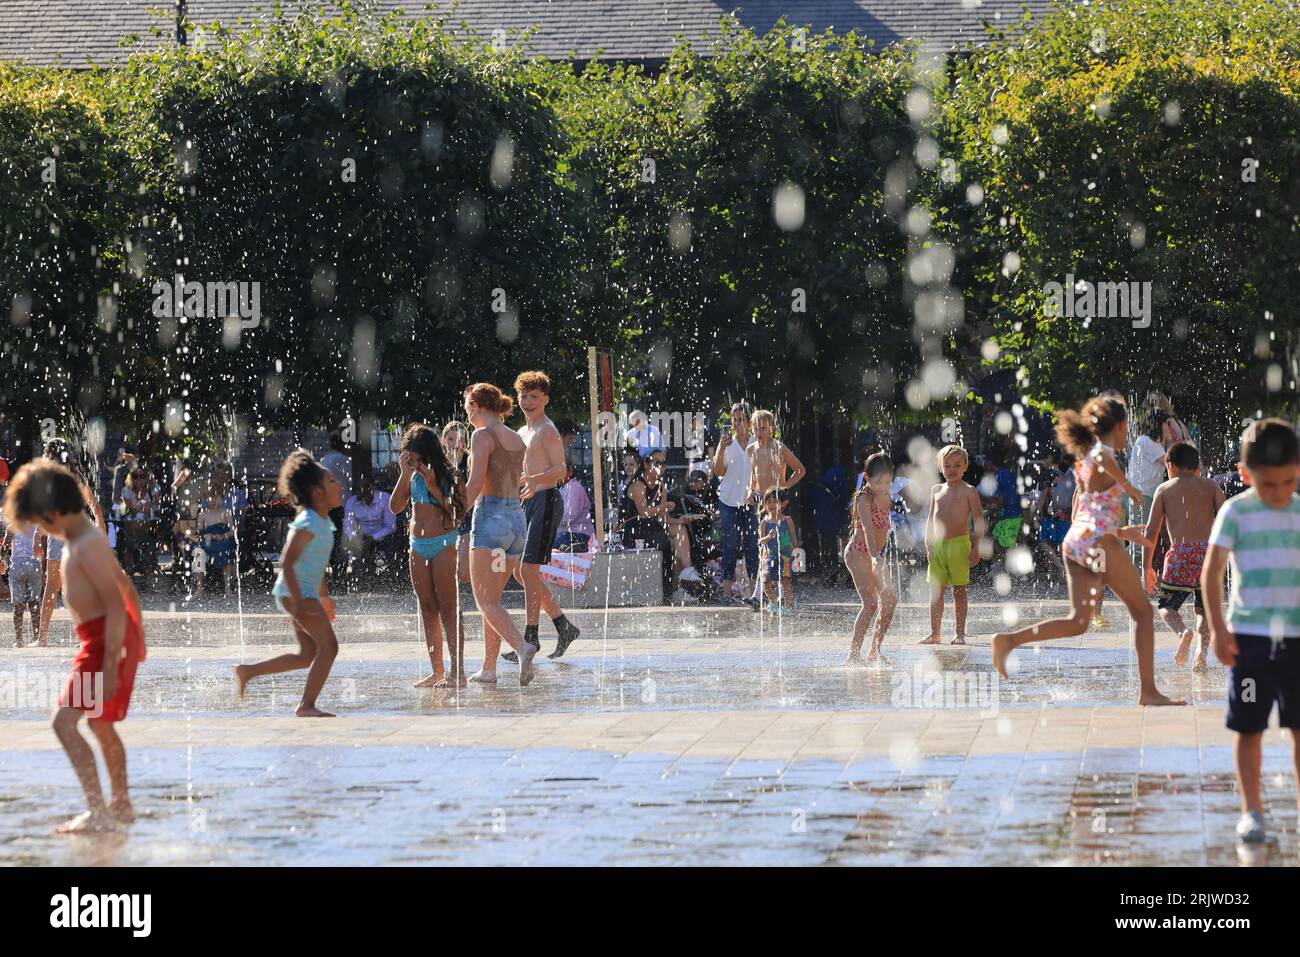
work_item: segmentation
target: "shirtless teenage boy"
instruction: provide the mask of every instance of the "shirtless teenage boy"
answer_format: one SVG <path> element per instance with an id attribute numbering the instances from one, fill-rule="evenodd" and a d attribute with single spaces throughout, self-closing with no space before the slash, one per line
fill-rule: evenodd
<path id="1" fill-rule="evenodd" d="M 525 591 L 526 617 L 524 640 L 540 650 L 538 627 L 541 610 L 551 618 L 557 630 L 557 645 L 550 658 L 560 658 L 581 632 L 566 617 L 541 576 L 541 566 L 549 564 L 553 544 L 563 517 L 564 505 L 559 488 L 567 473 L 563 442 L 558 430 L 544 412 L 549 401 L 550 381 L 544 372 L 528 371 L 518 375 L 514 384 L 519 406 L 526 419 L 525 425 L 517 431 L 526 445 L 521 483 L 521 494 L 527 527 L 525 550 L 516 574 Z"/>
<path id="2" fill-rule="evenodd" d="M 1171 446 L 1165 457 L 1169 479 L 1158 487 L 1152 500 L 1150 516 L 1144 534 L 1149 541 L 1158 541 L 1162 525 L 1167 525 L 1170 543 L 1158 581 L 1153 564 L 1154 549 L 1143 548 L 1146 590 L 1158 593 L 1157 605 L 1161 619 L 1181 637 L 1174 659 L 1176 667 L 1183 667 L 1188 659 L 1194 632 L 1185 625 L 1180 609 L 1189 594 L 1194 596 L 1196 628 L 1200 641 L 1192 671 L 1199 673 L 1206 672 L 1210 633 L 1200 585 L 1201 572 L 1215 518 L 1226 497 L 1222 490 L 1212 479 L 1200 477 L 1200 460 L 1198 450 L 1189 443 L 1179 442 Z"/>
<path id="3" fill-rule="evenodd" d="M 925 542 L 929 564 L 927 578 L 931 585 L 930 634 L 919 644 L 939 644 L 944 605 L 944 589 L 951 585 L 953 592 L 956 634 L 951 644 L 965 645 L 970 571 L 980 560 L 980 545 L 986 529 L 978 490 L 962 480 L 970 459 L 961 446 L 949 445 L 940 450 L 937 460 L 946 482 L 933 486 L 925 529 Z"/>

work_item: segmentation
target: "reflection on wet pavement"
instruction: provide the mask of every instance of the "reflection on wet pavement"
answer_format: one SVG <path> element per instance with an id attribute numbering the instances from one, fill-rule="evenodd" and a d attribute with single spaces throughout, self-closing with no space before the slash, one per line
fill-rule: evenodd
<path id="1" fill-rule="evenodd" d="M 78 809 L 80 792 L 34 695 L 5 699 L 0 722 L 0 863 L 231 864 L 1114 864 L 1227 865 L 1241 862 L 1232 833 L 1237 811 L 1229 735 L 1222 727 L 1224 669 L 1199 677 L 1172 668 L 1173 640 L 1161 635 L 1157 658 L 1163 686 L 1194 701 L 1191 709 L 1145 710 L 1135 707 L 1136 678 L 1128 636 L 1109 631 L 1020 653 L 1012 680 L 990 687 L 987 636 L 964 648 L 915 647 L 920 607 L 893 634 L 894 669 L 865 670 L 842 665 L 850 608 L 809 610 L 775 632 L 746 611 L 574 616 L 590 635 L 522 692 L 503 663 L 500 688 L 427 693 L 410 687 L 428 668 L 408 617 L 340 619 L 341 655 L 322 702 L 345 716 L 331 723 L 287 719 L 301 688 L 301 674 L 254 686 L 244 705 L 233 698 L 230 666 L 284 647 L 283 618 L 246 616 L 242 634 L 230 617 L 150 618 L 151 652 L 122 732 L 129 749 L 138 822 L 125 836 L 60 839 L 50 829 Z M 1275 728 L 1266 734 L 1264 784 L 1271 843 L 1248 863 L 1297 864 L 1296 807 L 1290 740 Z M 43 675 L 61 678 L 72 649 L 67 647 L 0 651 L 0 679 Z M 960 700 L 934 675 L 968 678 L 971 696 Z M 1000 623 L 1000 609 L 974 608 L 984 636 Z M 468 658 L 477 665 L 476 622 L 471 619 Z"/>

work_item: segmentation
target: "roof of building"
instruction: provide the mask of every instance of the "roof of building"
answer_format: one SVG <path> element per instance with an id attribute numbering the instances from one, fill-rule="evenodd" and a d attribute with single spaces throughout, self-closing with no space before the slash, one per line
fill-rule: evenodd
<path id="1" fill-rule="evenodd" d="M 721 16 L 732 11 L 741 24 L 764 34 L 782 17 L 817 34 L 830 27 L 843 34 L 853 30 L 881 45 L 912 38 L 931 48 L 948 49 L 986 37 L 985 23 L 1013 25 L 1028 11 L 1039 19 L 1047 12 L 1053 0 L 748 0 L 742 4 L 724 0 L 459 0 L 373 0 L 368 5 L 380 13 L 400 9 L 408 16 L 445 16 L 449 26 L 463 23 L 486 39 L 502 29 L 510 39 L 529 27 L 538 27 L 525 47 L 534 56 L 582 61 L 596 59 L 652 62 L 666 59 L 680 35 L 698 45 L 716 36 Z M 175 4 L 170 0 L 3 0 L 0 4 L 0 59 L 40 66 L 85 67 L 111 65 L 131 53 L 175 42 Z M 276 0 L 187 0 L 188 19 L 199 25 L 216 20 L 236 28 L 268 14 Z M 305 3 L 287 0 L 280 4 L 289 12 L 301 8 Z"/>

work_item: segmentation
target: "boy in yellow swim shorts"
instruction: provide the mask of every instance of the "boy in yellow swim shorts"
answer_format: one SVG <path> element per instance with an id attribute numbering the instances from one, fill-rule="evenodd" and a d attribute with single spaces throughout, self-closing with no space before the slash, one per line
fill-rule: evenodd
<path id="1" fill-rule="evenodd" d="M 980 543 L 986 530 L 978 491 L 962 479 L 970 461 L 966 451 L 958 445 L 949 445 L 940 450 L 938 460 L 945 482 L 933 486 L 925 529 L 925 540 L 929 562 L 927 578 L 931 585 L 931 633 L 920 644 L 939 644 L 946 588 L 952 587 L 956 622 L 956 635 L 951 644 L 965 644 L 968 604 L 967 587 L 970 581 L 970 571 L 980 559 Z"/>

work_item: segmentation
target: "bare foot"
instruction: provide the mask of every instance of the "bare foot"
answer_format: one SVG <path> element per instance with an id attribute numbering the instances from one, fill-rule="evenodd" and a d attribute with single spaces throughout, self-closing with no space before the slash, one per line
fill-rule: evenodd
<path id="1" fill-rule="evenodd" d="M 436 688 L 447 687 L 448 685 L 444 674 L 436 672 L 415 683 L 414 687 L 419 688 Z"/>
<path id="2" fill-rule="evenodd" d="M 877 665 L 892 666 L 894 663 L 892 659 L 884 654 L 877 646 L 870 650 L 865 661 L 867 665 Z"/>
<path id="3" fill-rule="evenodd" d="M 132 823 L 137 819 L 132 804 L 128 798 L 114 798 L 110 804 L 108 809 L 110 814 L 119 822 L 124 824 L 128 824 Z"/>
<path id="4" fill-rule="evenodd" d="M 927 645 L 928 644 L 941 644 L 942 640 L 939 634 L 933 633 L 927 637 L 918 641 L 917 644 Z"/>
<path id="5" fill-rule="evenodd" d="M 116 830 L 119 825 L 119 821 L 104 808 L 93 810 L 88 810 L 77 815 L 55 829 L 56 833 L 67 834 L 92 833 Z"/>
<path id="6" fill-rule="evenodd" d="M 1172 699 L 1156 691 L 1154 692 L 1141 694 L 1139 698 L 1139 704 L 1142 706 L 1179 706 L 1187 704 L 1184 699 Z"/>
<path id="7" fill-rule="evenodd" d="M 37 647 L 48 647 L 48 639 L 41 639 L 36 642 L 35 645 Z"/>
<path id="8" fill-rule="evenodd" d="M 965 645 L 966 641 L 965 636 L 959 634 L 949 643 L 952 645 Z"/>
<path id="9" fill-rule="evenodd" d="M 1204 674 L 1208 672 L 1208 668 L 1207 657 L 1205 653 L 1201 652 L 1196 657 L 1191 671 L 1196 674 Z"/>
<path id="10" fill-rule="evenodd" d="M 1007 679 L 1006 662 L 1008 656 L 1014 647 L 1009 636 L 999 633 L 994 635 L 991 642 L 993 666 L 1002 679 Z"/>
<path id="11" fill-rule="evenodd" d="M 864 662 L 859 653 L 855 652 L 849 655 L 845 661 L 845 666 L 851 666 L 860 667 L 864 665 Z"/>
<path id="12" fill-rule="evenodd" d="M 234 670 L 237 693 L 240 699 L 244 699 L 246 686 L 251 677 L 248 673 L 249 669 L 246 665 L 241 664 L 235 666 Z"/>
<path id="13" fill-rule="evenodd" d="M 496 673 L 483 670 L 481 670 L 468 677 L 469 682 L 495 685 L 497 681 Z"/>
<path id="14" fill-rule="evenodd" d="M 326 712 L 316 707 L 310 707 L 300 706 L 295 712 L 295 717 L 335 717 L 336 715 L 332 713 Z"/>
<path id="15" fill-rule="evenodd" d="M 529 642 L 525 641 L 523 645 L 523 650 L 519 652 L 520 665 L 519 680 L 519 686 L 524 687 L 531 683 L 535 674 L 535 669 L 533 665 L 533 660 L 538 650 L 532 646 Z"/>
<path id="16" fill-rule="evenodd" d="M 20 638 L 16 638 L 13 644 L 13 648 L 21 648 L 25 647 L 25 642 Z"/>
<path id="17" fill-rule="evenodd" d="M 1185 629 L 1181 636 L 1179 644 L 1174 656 L 1174 663 L 1176 667 L 1181 668 L 1186 665 L 1189 655 L 1193 638 L 1193 632 L 1189 629 Z"/>

